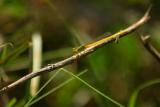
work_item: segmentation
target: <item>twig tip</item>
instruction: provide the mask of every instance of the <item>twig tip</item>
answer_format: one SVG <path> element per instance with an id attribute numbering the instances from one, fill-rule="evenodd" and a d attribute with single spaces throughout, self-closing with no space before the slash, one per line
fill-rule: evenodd
<path id="1" fill-rule="evenodd" d="M 153 5 L 151 4 L 148 8 L 145 14 L 145 16 L 149 16 L 149 14 L 151 10 Z"/>

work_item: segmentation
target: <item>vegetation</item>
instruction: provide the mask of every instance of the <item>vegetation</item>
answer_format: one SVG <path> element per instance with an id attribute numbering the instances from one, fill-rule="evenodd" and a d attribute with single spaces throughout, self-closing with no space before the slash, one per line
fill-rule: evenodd
<path id="1" fill-rule="evenodd" d="M 0 93 L 0 107 L 84 107 L 160 107 L 160 77 L 160 70 L 159 66 L 160 62 L 160 54 L 158 51 L 160 46 L 159 29 L 160 28 L 159 17 L 160 1 L 156 0 L 84 0 L 5 0 L 1 0 L 0 3 L 0 65 L 0 87 L 1 89 L 9 84 L 13 83 L 23 77 L 32 72 L 36 72 L 43 67 L 50 67 L 55 63 L 78 53 L 109 39 L 98 38 L 102 35 L 107 34 L 109 38 L 117 32 L 123 32 L 123 30 L 137 21 L 144 15 L 148 7 L 152 4 L 152 8 L 150 12 L 150 20 L 148 21 L 135 31 L 122 38 L 114 38 L 115 42 L 113 41 L 110 43 L 103 46 L 99 46 L 94 52 L 88 54 L 88 56 L 79 58 L 71 64 L 65 65 L 53 71 L 46 72 L 35 78 L 23 82 L 6 91 Z"/>

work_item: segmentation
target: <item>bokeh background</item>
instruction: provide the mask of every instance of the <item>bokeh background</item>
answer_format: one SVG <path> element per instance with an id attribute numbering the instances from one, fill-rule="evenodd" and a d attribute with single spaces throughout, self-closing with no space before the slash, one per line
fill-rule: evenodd
<path id="1" fill-rule="evenodd" d="M 33 50 L 32 37 L 38 31 L 42 41 L 41 49 L 42 61 L 40 65 L 42 67 L 50 63 L 53 63 L 65 58 L 73 54 L 73 50 L 72 49 L 81 45 L 87 43 L 100 39 L 103 34 L 112 34 L 121 30 L 129 26 L 143 16 L 149 5 L 153 5 L 150 13 L 151 19 L 138 30 L 143 34 L 152 36 L 151 37 L 150 41 L 157 50 L 160 50 L 160 1 L 158 0 L 0 0 L 0 44 L 10 44 L 0 48 L 0 81 L 0 88 L 10 83 L 31 72 L 33 68 L 33 62 L 34 58 L 32 54 Z M 137 107 L 160 107 L 160 84 L 149 85 L 143 89 L 139 91 L 139 87 L 143 87 L 144 83 L 148 83 L 160 78 L 160 64 L 144 47 L 136 33 L 131 33 L 118 41 L 118 43 L 112 43 L 108 44 L 89 55 L 64 68 L 76 75 L 82 71 L 87 70 L 80 78 L 87 82 L 103 93 L 122 104 L 126 106 L 135 105 Z M 66 85 L 33 104 L 32 107 L 112 107 L 119 107 L 110 101 L 98 94 L 78 80 L 75 79 Z M 0 95 L 0 107 L 23 107 L 31 98 L 31 82 L 27 81 L 15 87 L 4 94 Z M 37 96 L 41 96 L 65 81 L 72 77 L 62 71 L 54 78 L 48 86 L 44 88 L 42 92 Z M 40 88 L 55 73 L 53 72 L 42 75 L 38 83 Z M 136 103 L 132 104 L 131 99 L 132 94 L 136 99 Z M 137 97 L 134 93 L 138 92 Z"/>

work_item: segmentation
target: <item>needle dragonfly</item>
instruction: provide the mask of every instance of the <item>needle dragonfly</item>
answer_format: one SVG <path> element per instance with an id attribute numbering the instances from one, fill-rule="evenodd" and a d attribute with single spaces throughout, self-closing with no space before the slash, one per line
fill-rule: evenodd
<path id="1" fill-rule="evenodd" d="M 83 45 L 79 46 L 80 47 L 73 48 L 73 53 L 77 53 L 87 48 L 88 48 L 99 45 L 103 44 L 107 39 L 108 41 L 108 37 L 109 39 L 111 34 L 107 32 L 108 33 L 103 34 L 102 36 L 103 38 L 97 41 L 93 42 Z M 115 42 L 117 42 L 117 39 L 119 38 L 117 38 Z M 114 35 L 113 34 L 113 36 L 114 36 Z M 105 37 L 104 38 L 104 36 L 105 36 Z"/>

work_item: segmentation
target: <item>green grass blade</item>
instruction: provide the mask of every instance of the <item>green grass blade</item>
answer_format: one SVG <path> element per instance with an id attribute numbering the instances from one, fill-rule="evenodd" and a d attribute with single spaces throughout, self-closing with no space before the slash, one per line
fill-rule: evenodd
<path id="1" fill-rule="evenodd" d="M 9 54 L 7 57 L 6 59 L 5 57 L 5 60 L 7 64 L 13 61 L 21 54 L 28 49 L 29 46 L 27 42 L 20 45 L 20 46 L 16 48 L 11 52 Z"/>
<path id="2" fill-rule="evenodd" d="M 14 99 L 11 99 L 7 105 L 4 107 L 13 107 L 17 100 L 15 99 L 17 98 L 12 98 Z"/>
<path id="3" fill-rule="evenodd" d="M 30 106 L 42 99 L 52 93 L 64 86 L 74 79 L 74 77 L 71 77 L 71 78 L 62 83 L 49 91 L 43 95 L 33 101 L 27 106 L 26 107 Z M 86 72 L 88 71 L 86 70 L 82 71 L 81 73 L 77 74 L 77 77 L 80 76 Z M 62 69 L 61 68 L 61 70 L 62 70 Z"/>
<path id="4" fill-rule="evenodd" d="M 90 88 L 97 93 L 110 101 L 120 107 L 124 107 L 124 106 L 111 98 L 107 96 L 103 93 L 98 90 L 83 80 L 77 76 L 70 72 L 65 69 L 62 68 L 64 72 L 65 71 L 67 73 L 80 81 Z"/>
<path id="5" fill-rule="evenodd" d="M 2 61 L 6 58 L 7 54 L 7 52 L 8 46 L 13 47 L 13 44 L 11 43 L 7 43 L 0 45 L 0 49 L 4 48 L 3 49 L 1 53 L 1 61 Z"/>
<path id="6" fill-rule="evenodd" d="M 156 84 L 159 84 L 160 83 L 160 79 L 154 79 L 156 80 L 152 80 L 145 83 L 136 88 L 134 92 L 132 94 L 129 101 L 128 106 L 129 107 L 136 107 L 136 101 L 138 96 L 140 92 L 141 91 L 146 88 Z"/>
<path id="7" fill-rule="evenodd" d="M 8 46 L 14 47 L 13 46 L 13 44 L 11 43 L 3 43 L 5 44 L 1 44 L 0 47 L 1 48 Z"/>
<path id="8" fill-rule="evenodd" d="M 61 70 L 60 68 L 56 73 L 54 73 L 48 81 L 39 89 L 35 95 L 36 96 L 31 97 L 31 99 L 26 103 L 24 107 L 28 107 L 33 100 L 35 98 L 36 98 L 39 93 L 52 81 L 58 74 Z"/>

